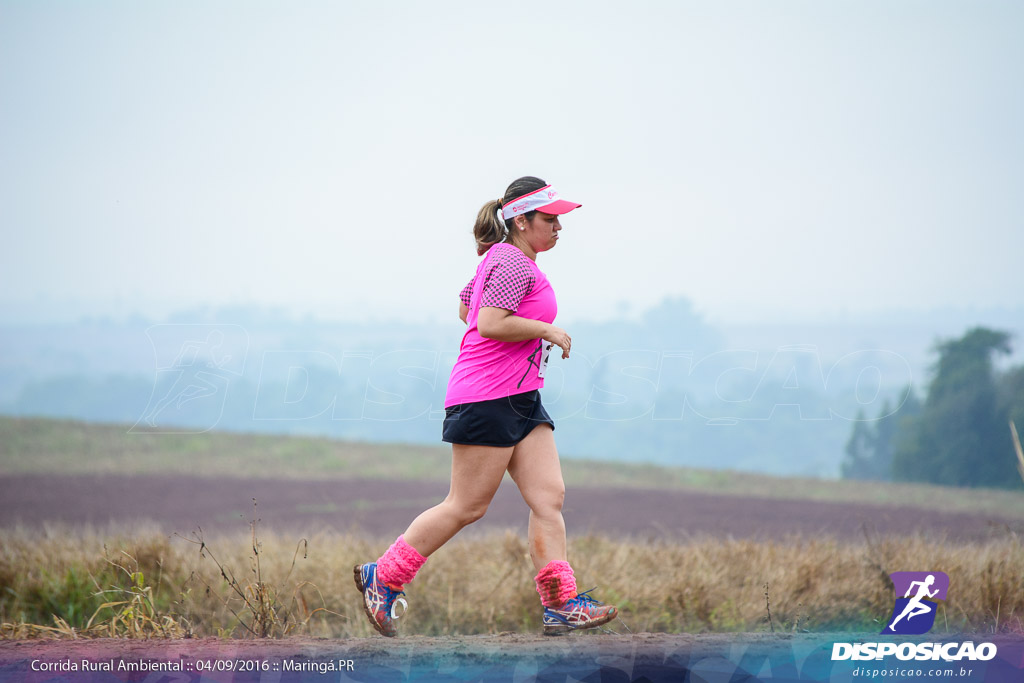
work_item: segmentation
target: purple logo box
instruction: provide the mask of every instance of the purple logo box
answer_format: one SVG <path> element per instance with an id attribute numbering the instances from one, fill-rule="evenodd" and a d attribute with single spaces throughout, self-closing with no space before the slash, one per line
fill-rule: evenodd
<path id="1" fill-rule="evenodd" d="M 929 588 L 929 592 L 938 591 L 933 597 L 927 599 L 935 601 L 946 599 L 950 581 L 948 575 L 943 572 L 935 571 L 913 572 L 912 571 L 892 572 L 890 576 L 894 584 L 895 597 L 903 598 L 913 582 L 927 582 L 929 576 L 935 577 Z"/>

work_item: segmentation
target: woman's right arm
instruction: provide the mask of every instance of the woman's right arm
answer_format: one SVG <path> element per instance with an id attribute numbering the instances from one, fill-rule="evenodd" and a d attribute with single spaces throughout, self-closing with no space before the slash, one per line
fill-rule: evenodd
<path id="1" fill-rule="evenodd" d="M 562 358 L 568 358 L 572 340 L 564 329 L 541 321 L 517 316 L 507 309 L 488 307 L 480 307 L 477 322 L 477 330 L 482 337 L 508 342 L 516 342 L 540 338 L 555 344 L 562 349 Z"/>

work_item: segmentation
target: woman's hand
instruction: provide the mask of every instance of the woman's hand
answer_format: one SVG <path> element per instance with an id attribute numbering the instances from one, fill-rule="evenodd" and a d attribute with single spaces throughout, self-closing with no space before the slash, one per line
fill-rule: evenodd
<path id="1" fill-rule="evenodd" d="M 552 325 L 548 325 L 548 329 L 543 337 L 544 340 L 553 343 L 562 349 L 562 358 L 565 359 L 569 358 L 571 346 L 571 338 L 565 330 L 559 327 Z"/>
<path id="2" fill-rule="evenodd" d="M 495 307 L 480 307 L 478 317 L 478 332 L 482 337 L 502 341 L 513 342 L 535 340 L 539 337 L 562 348 L 562 359 L 568 358 L 571 347 L 571 337 L 564 329 L 542 321 L 519 317 L 507 310 Z"/>

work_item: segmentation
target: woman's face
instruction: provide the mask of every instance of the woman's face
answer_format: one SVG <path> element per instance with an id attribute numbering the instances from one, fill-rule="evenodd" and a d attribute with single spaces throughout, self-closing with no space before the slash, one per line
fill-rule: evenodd
<path id="1" fill-rule="evenodd" d="M 537 210 L 531 221 L 525 221 L 525 228 L 520 232 L 535 254 L 553 248 L 559 239 L 558 233 L 561 229 L 558 215 L 544 213 Z"/>

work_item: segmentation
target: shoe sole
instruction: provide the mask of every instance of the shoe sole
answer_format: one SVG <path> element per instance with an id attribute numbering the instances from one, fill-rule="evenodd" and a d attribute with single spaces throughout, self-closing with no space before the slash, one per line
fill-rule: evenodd
<path id="1" fill-rule="evenodd" d="M 564 635 L 570 632 L 589 629 L 603 625 L 611 621 L 617 617 L 617 610 L 613 610 L 603 617 L 590 621 L 583 625 L 571 626 L 561 623 L 554 625 L 544 625 L 543 635 L 554 636 Z"/>
<path id="2" fill-rule="evenodd" d="M 398 634 L 385 632 L 381 626 L 376 620 L 373 614 L 366 604 L 365 597 L 362 602 L 364 612 L 371 624 L 382 636 L 389 637 L 393 637 Z M 362 580 L 362 573 L 361 569 L 362 565 L 356 565 L 353 570 L 355 584 L 361 595 L 366 591 Z"/>

